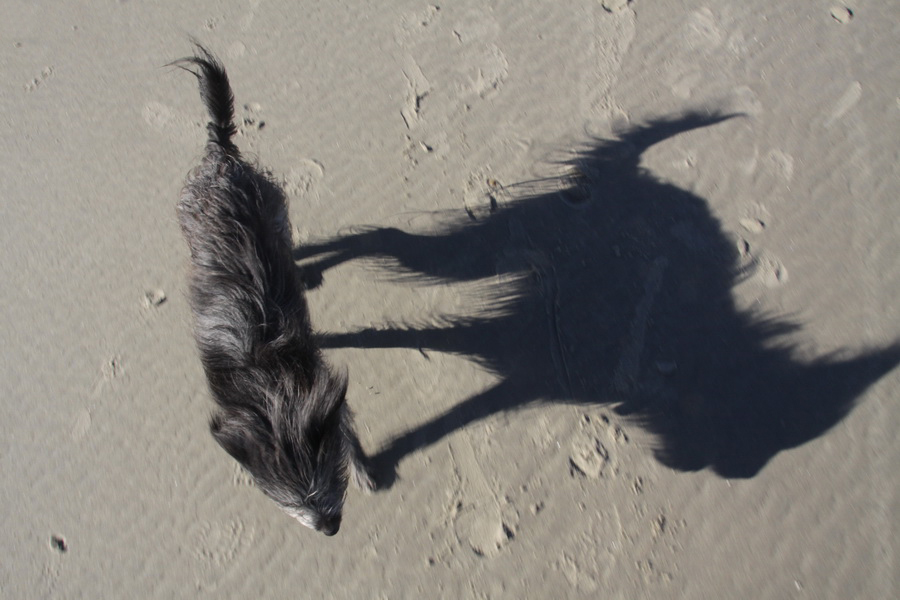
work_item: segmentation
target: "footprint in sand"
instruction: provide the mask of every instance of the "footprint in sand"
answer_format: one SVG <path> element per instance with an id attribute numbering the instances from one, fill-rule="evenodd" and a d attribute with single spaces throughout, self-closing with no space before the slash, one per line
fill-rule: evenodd
<path id="1" fill-rule="evenodd" d="M 824 128 L 830 128 L 835 122 L 839 120 L 855 106 L 862 96 L 862 87 L 859 81 L 855 81 L 849 84 L 842 95 L 835 104 L 830 115 L 824 124 Z"/>
<path id="2" fill-rule="evenodd" d="M 694 89 L 703 82 L 704 76 L 702 72 L 698 70 L 692 70 L 685 73 L 672 74 L 669 79 L 669 85 L 674 95 L 682 99 L 690 99 Z"/>
<path id="3" fill-rule="evenodd" d="M 113 385 L 115 381 L 125 375 L 125 371 L 122 358 L 117 355 L 113 355 L 105 360 L 101 366 L 99 376 L 96 378 L 93 389 L 93 395 L 98 395 L 108 386 Z M 73 436 L 76 436 L 77 426 L 72 432 Z"/>
<path id="4" fill-rule="evenodd" d="M 431 91 L 431 85 L 419 66 L 411 56 L 408 56 L 403 71 L 404 76 L 407 81 L 407 91 L 405 104 L 401 110 L 401 115 L 408 129 L 412 129 L 418 124 L 423 106 L 423 102 Z"/>
<path id="5" fill-rule="evenodd" d="M 590 569 L 581 564 L 581 561 L 570 553 L 564 553 L 560 559 L 555 563 L 555 569 L 562 573 L 571 587 L 586 592 L 596 592 L 599 587 L 598 581 L 589 573 Z M 582 557 L 582 560 L 586 558 L 589 560 L 592 557 Z"/>
<path id="6" fill-rule="evenodd" d="M 178 113 L 168 106 L 158 102 L 153 101 L 144 105 L 142 109 L 142 118 L 148 127 L 168 138 L 174 138 L 180 142 L 188 143 L 201 138 L 200 130 L 205 126 L 205 122 L 194 120 L 182 114 Z"/>
<path id="7" fill-rule="evenodd" d="M 788 185 L 792 181 L 794 172 L 794 157 L 779 149 L 773 149 L 763 156 L 755 156 L 749 160 L 745 168 L 746 173 L 751 177 L 752 187 L 759 196 L 768 198 L 772 201 L 777 200 L 789 191 Z"/>
<path id="8" fill-rule="evenodd" d="M 124 371 L 122 359 L 118 356 L 113 356 L 106 360 L 101 367 L 101 379 L 104 381 L 112 381 L 123 375 Z"/>
<path id="9" fill-rule="evenodd" d="M 469 74 L 470 82 L 467 90 L 476 94 L 481 98 L 485 98 L 499 90 L 508 76 L 508 61 L 502 51 L 495 44 L 489 44 L 480 51 L 478 57 L 473 60 L 476 66 L 476 71 L 474 75 Z"/>
<path id="10" fill-rule="evenodd" d="M 237 520 L 226 522 L 216 522 L 200 521 L 190 527 L 187 537 L 191 545 L 190 550 L 196 559 L 208 566 L 220 568 L 228 565 L 236 559 L 245 547 L 251 544 L 254 536 L 253 528 L 247 529 L 241 521 Z"/>
<path id="11" fill-rule="evenodd" d="M 753 252 L 753 248 L 747 239 L 738 235 L 732 235 L 738 255 L 738 269 L 742 279 L 746 276 L 748 277 L 756 273 L 757 264 Z"/>
<path id="12" fill-rule="evenodd" d="M 260 137 L 260 131 L 264 129 L 266 125 L 266 121 L 262 118 L 262 106 L 258 103 L 252 102 L 243 105 L 241 115 L 237 120 L 237 136 L 244 138 L 244 144 L 250 148 L 254 147 L 256 142 Z"/>
<path id="13" fill-rule="evenodd" d="M 615 13 L 619 12 L 623 10 L 627 7 L 631 0 L 602 0 L 601 4 L 604 9 L 605 10 L 610 13 Z"/>
<path id="14" fill-rule="evenodd" d="M 76 442 L 84 438 L 87 434 L 92 424 L 92 417 L 90 411 L 85 408 L 81 408 L 74 420 L 70 433 L 72 440 Z"/>
<path id="15" fill-rule="evenodd" d="M 395 40 L 401 47 L 405 47 L 410 43 L 418 40 L 429 34 L 433 24 L 437 21 L 441 14 L 441 10 L 439 6 L 431 5 L 422 10 L 405 14 L 400 18 L 400 22 L 395 31 Z"/>
<path id="16" fill-rule="evenodd" d="M 412 168 L 418 166 L 420 159 L 429 156 L 441 158 L 446 158 L 449 153 L 450 146 L 446 131 L 439 131 L 425 136 L 417 136 L 415 139 L 409 135 L 405 136 L 406 143 L 403 154 Z"/>
<path id="17" fill-rule="evenodd" d="M 458 85 L 461 98 L 474 94 L 485 99 L 500 89 L 508 76 L 509 64 L 505 55 L 499 47 L 492 42 L 501 30 L 499 24 L 489 12 L 478 10 L 470 10 L 454 26 L 452 32 L 464 51 L 459 72 L 463 79 Z"/>
<path id="18" fill-rule="evenodd" d="M 245 469 L 235 462 L 233 465 L 232 480 L 232 485 L 239 487 L 252 487 L 255 485 L 251 476 Z"/>
<path id="19" fill-rule="evenodd" d="M 318 186 L 324 176 L 324 167 L 320 162 L 310 159 L 301 159 L 295 167 L 291 168 L 283 179 L 284 190 L 290 198 L 304 198 L 308 200 L 318 202 L 319 198 L 318 190 Z"/>
<path id="20" fill-rule="evenodd" d="M 725 43 L 727 50 L 736 58 L 740 59 L 747 55 L 747 54 L 750 49 L 750 43 L 743 31 L 738 30 L 731 33 Z"/>
<path id="21" fill-rule="evenodd" d="M 52 76 L 54 71 L 52 66 L 48 66 L 43 68 L 39 76 L 34 78 L 24 85 L 24 89 L 28 92 L 32 92 L 36 90 L 40 87 Z"/>
<path id="22" fill-rule="evenodd" d="M 585 440 L 579 440 L 572 444 L 572 449 L 569 460 L 572 474 L 577 474 L 594 479 L 601 477 L 609 461 L 609 453 L 605 446 L 598 439 L 587 439 Z"/>
<path id="23" fill-rule="evenodd" d="M 232 60 L 236 60 L 243 57 L 246 52 L 246 45 L 239 41 L 235 41 L 227 48 L 226 53 L 227 57 Z"/>
<path id="24" fill-rule="evenodd" d="M 468 439 L 451 447 L 451 455 L 458 481 L 456 499 L 449 511 L 449 517 L 453 524 L 454 534 L 459 545 L 468 546 L 477 556 L 489 558 L 497 556 L 515 537 L 515 528 L 518 521 L 518 513 L 508 498 L 500 499 L 491 486 L 480 466 L 473 447 Z"/>
<path id="25" fill-rule="evenodd" d="M 763 106 L 756 93 L 748 86 L 740 86 L 733 90 L 727 103 L 727 110 L 731 111 L 749 116 L 755 116 L 760 115 L 763 111 Z"/>
<path id="26" fill-rule="evenodd" d="M 486 10 L 480 9 L 470 9 L 465 14 L 460 17 L 454 25 L 452 31 L 458 42 L 462 44 L 466 44 L 494 39 L 501 30 L 500 26 L 491 13 L 490 9 Z"/>
<path id="27" fill-rule="evenodd" d="M 464 542 L 477 555 L 481 557 L 492 558 L 498 555 L 501 551 L 515 536 L 513 529 L 504 521 L 498 507 L 474 504 L 466 506 L 459 502 L 452 514 L 455 535 L 460 542 Z"/>
<path id="28" fill-rule="evenodd" d="M 741 260 L 741 267 L 743 268 L 747 266 L 752 259 L 752 251 L 750 243 L 742 237 L 738 236 L 735 241 L 737 251 Z"/>
<path id="29" fill-rule="evenodd" d="M 167 297 L 165 291 L 157 288 L 145 291 L 143 299 L 143 304 L 145 308 L 151 308 L 158 307 L 167 301 Z"/>
<path id="30" fill-rule="evenodd" d="M 682 31 L 682 38 L 691 50 L 711 51 L 719 47 L 725 38 L 725 34 L 719 26 L 715 17 L 711 10 L 706 7 L 692 13 L 687 19 Z"/>
<path id="31" fill-rule="evenodd" d="M 176 122 L 176 118 L 171 108 L 161 103 L 155 102 L 150 102 L 145 105 L 142 110 L 142 116 L 145 122 L 152 128 L 161 131 L 172 126 Z"/>
<path id="32" fill-rule="evenodd" d="M 739 223 L 743 229 L 753 234 L 761 234 L 765 229 L 765 222 L 760 219 L 751 217 L 747 217 L 739 219 Z"/>
<path id="33" fill-rule="evenodd" d="M 464 204 L 465 210 L 470 219 L 474 221 L 485 219 L 497 210 L 498 206 L 496 195 L 502 186 L 485 171 L 478 170 L 471 173 L 464 186 Z"/>
<path id="34" fill-rule="evenodd" d="M 840 24 L 846 24 L 850 22 L 854 15 L 853 11 L 845 6 L 833 6 L 830 10 L 831 17 Z"/>
<path id="35" fill-rule="evenodd" d="M 777 173 L 786 183 L 792 180 L 794 169 L 794 160 L 792 156 L 778 149 L 774 149 L 768 153 L 765 160 L 767 168 Z"/>
<path id="36" fill-rule="evenodd" d="M 570 474 L 574 476 L 580 476 L 592 479 L 604 478 L 608 476 L 615 476 L 618 472 L 618 461 L 615 453 L 609 450 L 621 444 L 626 443 L 630 440 L 623 429 L 611 423 L 605 415 L 599 417 L 585 414 L 579 424 L 579 429 L 572 444 L 569 458 Z"/>
<path id="37" fill-rule="evenodd" d="M 780 286 L 788 281 L 788 270 L 778 259 L 770 256 L 763 256 L 758 261 L 757 266 L 756 279 L 769 288 L 775 288 Z"/>

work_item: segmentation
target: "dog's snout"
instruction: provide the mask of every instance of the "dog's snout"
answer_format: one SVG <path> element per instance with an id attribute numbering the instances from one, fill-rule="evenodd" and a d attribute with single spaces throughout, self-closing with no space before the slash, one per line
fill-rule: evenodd
<path id="1" fill-rule="evenodd" d="M 341 522 L 341 516 L 336 517 L 323 518 L 318 530 L 327 536 L 333 536 L 339 531 Z"/>

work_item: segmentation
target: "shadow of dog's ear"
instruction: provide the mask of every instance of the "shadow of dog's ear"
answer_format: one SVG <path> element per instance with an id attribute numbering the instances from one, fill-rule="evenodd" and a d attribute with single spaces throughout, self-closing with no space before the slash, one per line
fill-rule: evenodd
<path id="1" fill-rule="evenodd" d="M 229 414 L 220 412 L 213 415 L 210 421 L 210 430 L 213 437 L 226 452 L 243 465 L 250 467 L 260 455 L 260 448 L 261 440 L 258 432 L 259 428 L 247 415 L 236 413 Z"/>

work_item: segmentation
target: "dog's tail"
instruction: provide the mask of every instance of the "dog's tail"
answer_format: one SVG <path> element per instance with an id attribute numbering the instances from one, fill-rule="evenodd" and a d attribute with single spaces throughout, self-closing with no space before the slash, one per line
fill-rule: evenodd
<path id="1" fill-rule="evenodd" d="M 238 156 L 239 152 L 232 140 L 237 131 L 234 121 L 234 96 L 225 69 L 219 60 L 201 45 L 195 42 L 196 56 L 182 58 L 169 64 L 194 74 L 198 78 L 201 97 L 210 117 L 210 121 L 207 127 L 209 134 L 209 143 L 219 146 L 227 155 Z"/>

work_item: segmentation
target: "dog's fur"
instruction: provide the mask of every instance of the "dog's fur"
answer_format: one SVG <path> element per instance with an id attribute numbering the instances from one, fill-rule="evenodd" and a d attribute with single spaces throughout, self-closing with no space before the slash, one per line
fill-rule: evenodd
<path id="1" fill-rule="evenodd" d="M 199 44 L 194 55 L 171 63 L 198 77 L 201 96 L 210 116 L 205 158 L 188 176 L 177 208 L 179 222 L 191 252 L 189 294 L 195 321 L 194 333 L 213 398 L 218 406 L 209 426 L 216 441 L 250 473 L 259 487 L 290 515 L 307 526 L 332 536 L 339 530 L 349 470 L 360 487 L 370 491 L 374 485 L 345 400 L 347 373 L 334 373 L 323 360 L 312 331 L 300 276 L 292 258 L 292 239 L 285 198 L 277 183 L 243 160 L 231 138 L 236 134 L 232 91 L 222 64 Z"/>

